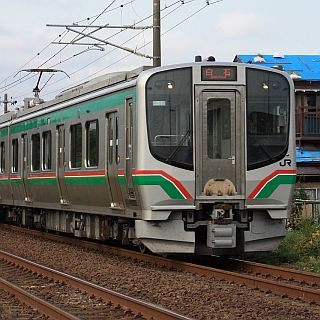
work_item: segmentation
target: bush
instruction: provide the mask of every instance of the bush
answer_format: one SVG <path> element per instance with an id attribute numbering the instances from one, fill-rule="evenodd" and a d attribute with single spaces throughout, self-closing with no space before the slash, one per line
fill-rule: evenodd
<path id="1" fill-rule="evenodd" d="M 281 243 L 279 247 L 276 251 L 277 256 L 279 256 L 279 260 L 283 262 L 296 263 L 300 268 L 304 270 L 320 272 L 320 225 L 315 223 L 309 218 L 300 218 L 296 224 L 295 229 L 288 231 L 286 237 Z"/>
<path id="2" fill-rule="evenodd" d="M 289 263 L 294 264 L 303 270 L 313 272 L 320 272 L 320 224 L 315 223 L 312 219 L 304 217 L 297 219 L 294 229 L 288 230 L 287 234 L 277 250 L 268 254 L 260 254 L 254 255 L 254 260 L 266 263 L 273 264 Z"/>

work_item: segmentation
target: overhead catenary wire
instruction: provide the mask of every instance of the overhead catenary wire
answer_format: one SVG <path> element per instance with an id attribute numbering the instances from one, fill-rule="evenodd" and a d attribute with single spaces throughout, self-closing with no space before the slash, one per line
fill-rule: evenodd
<path id="1" fill-rule="evenodd" d="M 31 58 L 17 70 L 5 78 L 1 80 L 0 81 L 0 85 L 18 73 L 25 67 L 35 59 L 39 57 L 45 50 L 51 46 L 52 46 L 52 43 L 60 38 L 60 40 L 64 38 L 65 35 L 69 33 L 70 32 L 66 30 L 61 34 L 60 34 L 52 41 L 51 41 L 42 49 L 35 55 Z M 89 21 L 92 19 L 99 18 L 102 14 L 108 13 L 116 10 L 122 7 L 124 7 L 129 5 L 133 6 L 131 4 L 137 0 L 131 0 L 114 8 L 106 10 L 103 10 L 103 12 L 93 16 L 74 22 L 77 24 L 85 21 Z M 13 83 L 7 84 L 9 85 L 20 81 L 18 80 L 19 81 L 14 81 Z M 29 79 L 34 77 L 36 75 L 33 75 L 29 77 Z M 6 86 L 2 87 L 0 87 L 0 90 L 4 88 L 6 88 Z M 28 77 L 28 75 L 25 75 L 25 77 Z"/>
<path id="2" fill-rule="evenodd" d="M 107 55 L 115 51 L 117 49 L 112 50 L 106 54 L 96 59 L 90 63 L 79 69 L 74 72 L 70 73 L 70 75 L 73 75 L 81 71 L 99 60 L 103 58 Z M 198 0 L 192 0 L 184 1 L 178 0 L 167 6 L 163 9 L 160 11 L 166 10 L 178 4 L 181 6 L 185 4 L 197 1 Z M 50 68 L 54 68 L 62 63 L 72 59 L 78 55 L 79 55 L 93 48 L 93 46 L 90 48 L 82 51 L 71 56 L 67 58 L 61 62 L 50 66 Z M 145 21 L 153 16 L 153 14 L 151 14 L 146 17 L 135 23 L 139 24 Z M 141 34 L 143 32 L 141 32 L 130 38 L 121 44 L 122 45 L 123 45 L 130 41 Z M 105 39 L 108 40 L 117 35 L 123 32 L 124 32 L 124 30 L 120 30 L 109 37 Z M 180 7 L 177 7 L 161 18 L 163 19 L 178 9 Z M 63 81 L 66 78 L 62 78 L 62 79 L 55 81 L 47 87 L 51 86 L 57 82 Z M 35 77 L 35 75 L 30 75 L 30 77 L 24 80 L 27 81 L 29 80 L 33 77 Z M 28 93 L 24 94 L 16 97 L 18 99 L 26 95 Z M 10 89 L 16 86 L 14 85 L 10 87 L 6 87 Z M 43 62 L 39 67 L 43 66 L 44 64 Z M 91 22 L 93 23 L 97 20 L 95 18 L 95 20 Z M 25 82 L 22 79 L 21 83 Z M 25 78 L 27 75 L 23 77 Z"/>
<path id="3" fill-rule="evenodd" d="M 43 53 L 48 47 L 52 46 L 52 42 L 56 42 L 54 41 L 63 39 L 69 32 L 70 31 L 66 30 L 61 34 L 60 34 L 52 41 L 48 44 L 41 50 L 35 55 L 31 58 L 22 66 L 16 71 L 14 72 L 4 79 L 0 81 L 0 85 L 1 84 L 5 82 L 12 77 L 13 77 L 17 74 L 26 66 L 35 59 L 39 57 L 41 53 Z M 111 11 L 115 10 L 121 7 L 126 6 L 137 0 L 132 0 L 125 3 L 113 9 L 109 10 L 112 5 L 117 1 L 113 0 L 103 11 L 98 14 L 84 20 L 82 20 L 75 23 L 79 23 L 85 21 L 94 20 L 89 24 L 92 24 L 100 17 L 104 14 Z M 26 81 L 29 80 L 35 76 L 36 75 L 26 75 L 21 78 L 10 83 L 0 87 L 0 90 L 5 89 L 5 92 L 7 89 L 11 89 L 13 84 L 20 84 L 22 79 L 26 79 Z M 43 66 L 48 62 L 61 53 L 67 46 L 61 49 L 60 49 L 53 55 L 38 66 L 39 68 Z"/>
<path id="4" fill-rule="evenodd" d="M 1 93 L 13 88 L 17 85 L 19 85 L 35 77 L 34 73 L 31 75 L 25 75 L 19 79 L 12 82 L 2 87 L 0 87 L 0 90 L 4 89 Z M 50 61 L 55 57 L 61 53 L 68 45 L 65 45 L 64 47 L 59 50 L 53 55 L 38 66 L 38 68 L 42 67 L 43 66 Z M 179 0 L 174 2 L 170 5 L 165 7 L 162 11 L 167 9 L 180 3 L 180 7 L 181 6 L 185 4 L 193 2 L 198 0 L 191 0 L 183 1 Z M 94 20 L 89 24 L 91 25 L 100 17 L 105 13 L 113 10 L 109 10 L 111 5 L 116 1 L 114 0 L 111 4 L 106 7 L 101 13 L 95 16 L 94 15 Z M 89 51 L 87 50 L 82 50 L 80 53 L 74 54 L 70 57 L 64 60 L 63 62 L 70 60 L 75 57 L 83 53 Z M 125 30 L 120 30 L 110 37 L 109 37 L 105 40 L 107 40 L 123 32 Z M 136 23 L 137 24 L 141 23 L 146 20 L 152 17 L 153 16 L 152 14 Z M 62 63 L 59 63 L 49 67 L 52 68 Z M 79 37 L 75 36 L 71 41 L 73 41 Z M 130 4 L 134 1 L 131 1 L 126 3 L 126 5 Z M 121 5 L 116 8 L 120 8 L 124 6 L 125 5 Z M 167 15 L 163 17 L 164 19 Z M 137 36 L 140 35 L 139 33 Z M 81 22 L 84 20 L 80 21 Z M 83 69 L 82 67 L 81 70 Z M 70 73 L 73 74 L 75 73 Z"/>
<path id="5" fill-rule="evenodd" d="M 85 66 L 79 69 L 74 72 L 70 73 L 70 77 L 71 76 L 79 72 L 111 53 L 115 51 L 117 49 L 112 49 L 111 51 L 100 57 L 91 62 Z M 121 58 L 120 60 L 115 63 L 112 63 L 106 67 L 92 74 L 91 75 L 81 79 L 76 82 L 71 84 L 71 86 L 77 84 L 75 83 L 80 83 L 102 71 L 112 66 L 120 61 L 121 61 L 125 58 Z M 183 5 L 189 3 L 193 2 L 198 0 L 192 0 L 184 1 L 178 0 L 161 10 L 166 10 L 177 4 Z M 176 7 L 163 16 L 161 19 L 165 19 L 168 16 L 180 8 Z M 133 36 L 121 44 L 122 45 L 123 45 L 137 37 L 141 34 L 143 33 L 143 31 Z M 138 22 L 136 23 L 138 24 L 143 22 L 148 19 L 152 17 L 152 14 L 144 18 Z M 52 86 L 57 83 L 62 81 L 66 78 L 62 78 L 54 82 L 47 86 L 48 87 Z M 119 34 L 120 33 L 124 31 L 122 30 L 119 31 L 106 39 L 109 39 L 115 35 Z M 137 49 L 143 48 L 153 42 L 149 40 L 149 42 Z M 25 95 L 21 95 L 15 98 L 19 99 Z M 50 67 L 53 68 L 60 64 L 59 63 L 52 66 Z M 59 91 L 62 89 L 60 89 L 50 93 L 54 93 Z M 126 57 L 127 57 L 131 55 L 131 53 L 125 56 Z M 69 59 L 73 58 L 73 56 L 68 58 Z M 47 97 L 48 94 L 43 95 Z"/>
<path id="6" fill-rule="evenodd" d="M 105 57 L 112 52 L 113 52 L 117 49 L 113 49 L 109 52 L 96 59 L 85 66 L 72 73 L 69 75 L 73 75 L 96 62 L 101 59 Z M 165 10 L 171 7 L 179 3 L 182 5 L 187 3 L 191 3 L 197 0 L 193 0 L 183 1 L 179 0 L 161 10 Z M 121 44 L 122 45 L 123 45 L 137 37 L 143 33 L 143 31 L 133 36 Z M 168 16 L 180 8 L 178 7 L 172 10 L 162 17 L 161 19 L 165 19 Z M 151 15 L 147 16 L 149 17 L 144 18 L 137 23 L 137 24 L 143 22 L 149 18 L 153 16 Z M 102 71 L 98 71 L 88 77 L 85 78 L 80 80 L 81 81 L 85 80 L 90 77 L 95 75 Z M 138 48 L 139 49 L 141 49 L 148 45 L 152 43 L 152 41 L 147 42 L 145 45 Z M 64 79 L 60 79 L 50 85 L 50 86 L 54 84 L 63 80 Z M 120 31 L 115 34 L 117 34 L 123 32 L 123 30 Z M 111 37 L 107 38 L 105 39 L 107 40 L 111 38 Z M 130 57 L 131 54 L 126 55 Z M 106 67 L 102 69 L 103 70 L 107 69 L 106 68 Z M 112 66 L 113 64 L 109 65 Z"/>
<path id="7" fill-rule="evenodd" d="M 162 32 L 162 36 L 166 34 L 180 25 L 198 13 L 203 10 L 209 5 L 217 3 L 224 0 L 219 0 L 217 1 L 206 1 L 206 5 L 202 7 L 185 18 L 163 33 Z M 178 6 L 172 10 L 169 10 L 167 14 L 163 15 L 161 19 L 165 18 L 177 10 L 183 5 L 194 2 L 198 0 L 190 0 L 188 1 L 176 1 L 168 5 L 166 4 L 164 8 L 160 11 L 166 11 L 171 7 Z M 80 83 L 90 78 L 91 78 L 123 60 L 129 57 L 132 54 L 128 54 L 113 62 L 107 66 L 75 82 L 76 83 Z M 105 54 L 89 63 L 77 70 L 68 74 L 73 75 L 78 73 L 104 57 L 113 53 L 117 49 L 113 49 Z M 88 48 L 72 55 L 61 61 L 49 67 L 54 67 L 72 59 L 77 56 L 93 48 Z M 63 81 L 66 78 L 64 77 L 56 81 L 51 82 L 48 86 L 46 82 L 46 88 L 48 88 L 59 82 Z M 141 35 L 143 31 L 123 42 L 122 45 Z M 123 32 L 123 30 L 120 30 L 112 35 L 105 39 L 109 39 Z M 139 49 L 144 48 L 152 43 L 152 40 L 137 48 Z M 137 24 L 141 23 L 146 20 L 153 16 L 150 15 L 135 23 Z M 59 89 L 45 94 L 45 96 L 63 90 Z M 95 16 L 95 20 L 90 22 L 91 24 L 99 18 L 103 12 L 99 15 Z M 16 97 L 18 99 L 22 97 L 22 95 Z M 129 4 L 133 4 L 130 0 Z M 42 63 L 41 66 L 45 64 L 46 63 Z M 74 85 L 73 82 L 70 86 Z"/>
<path id="8" fill-rule="evenodd" d="M 1 84 L 7 81 L 10 77 L 14 77 L 17 74 L 25 67 L 31 62 L 35 59 L 39 57 L 39 55 L 43 52 L 49 47 L 52 45 L 52 42 L 50 42 L 41 50 L 35 55 L 31 58 L 17 70 L 4 79 L 0 80 L 0 84 Z M 67 30 L 63 32 L 62 35 L 58 35 L 53 41 L 57 40 L 62 37 L 65 37 L 63 36 L 69 32 Z M 4 87 L 0 87 L 1 90 Z"/>
<path id="9" fill-rule="evenodd" d="M 215 4 L 219 2 L 222 2 L 224 0 L 217 0 L 213 1 L 206 1 L 206 5 L 205 5 L 195 12 L 191 14 L 187 17 L 181 21 L 176 24 L 172 27 L 160 35 L 162 36 L 166 34 L 176 28 L 180 25 L 205 9 L 207 6 Z M 128 54 L 105 67 L 87 77 L 81 79 L 76 82 L 71 84 L 71 86 L 81 83 L 89 79 L 103 71 L 120 62 L 132 55 L 130 52 L 129 54 Z M 45 96 L 59 92 L 63 89 L 61 87 L 60 89 L 50 92 L 44 95 Z M 151 44 L 152 40 L 142 46 L 138 47 L 139 50 Z M 178 1 L 186 3 L 188 1 Z M 62 81 L 63 80 L 59 80 L 55 83 Z M 191 0 L 189 1 L 193 1 L 195 0 Z M 50 86 L 52 85 L 54 84 L 50 84 Z M 115 48 L 113 51 L 116 50 Z"/>

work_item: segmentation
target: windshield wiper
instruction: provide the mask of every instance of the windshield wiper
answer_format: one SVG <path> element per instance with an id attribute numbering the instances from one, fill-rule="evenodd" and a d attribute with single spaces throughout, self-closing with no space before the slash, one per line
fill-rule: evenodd
<path id="1" fill-rule="evenodd" d="M 181 139 L 177 145 L 167 158 L 165 161 L 167 162 L 171 160 L 176 154 L 183 145 L 184 143 L 190 135 L 191 131 L 191 127 L 184 135 Z"/>

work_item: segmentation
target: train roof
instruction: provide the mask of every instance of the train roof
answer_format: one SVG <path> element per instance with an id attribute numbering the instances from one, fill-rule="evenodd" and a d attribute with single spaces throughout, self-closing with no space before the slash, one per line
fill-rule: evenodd
<path id="1" fill-rule="evenodd" d="M 40 103 L 33 104 L 31 107 L 28 103 L 35 101 L 36 98 L 25 98 L 25 106 L 20 109 L 6 113 L 0 116 L 0 125 L 4 126 L 9 122 L 28 115 L 29 118 L 34 113 L 41 111 L 41 113 L 45 112 L 45 109 L 53 107 L 58 108 L 60 104 L 68 104 L 72 103 L 72 100 L 78 98 L 83 97 L 92 93 L 97 93 L 101 90 L 105 89 L 109 92 L 122 89 L 130 86 L 134 86 L 138 76 L 142 73 L 144 78 L 148 78 L 153 73 L 170 69 L 175 68 L 191 67 L 199 65 L 201 63 L 205 65 L 235 65 L 243 67 L 247 64 L 236 62 L 222 62 L 203 61 L 199 62 L 193 62 L 162 66 L 155 68 L 151 66 L 143 66 L 133 70 L 129 71 L 115 72 L 107 74 L 101 76 L 62 91 L 52 100 Z M 250 67 L 268 70 L 269 68 L 264 66 L 251 64 Z M 280 72 L 284 74 L 284 72 L 277 70 L 273 70 L 276 72 Z M 288 74 L 285 75 L 291 80 Z"/>
<path id="2" fill-rule="evenodd" d="M 141 72 L 152 67 L 147 66 L 143 66 L 136 69 L 129 71 L 114 72 L 100 76 L 88 81 L 73 87 L 64 90 L 59 94 L 55 97 L 56 99 L 65 98 L 66 96 L 68 99 L 70 95 L 74 97 L 74 92 L 77 92 L 76 96 L 83 93 L 91 92 L 97 90 L 123 82 L 129 80 L 133 79 L 138 77 Z"/>
<path id="3" fill-rule="evenodd" d="M 93 92 L 98 91 L 102 89 L 114 86 L 121 83 L 130 82 L 138 77 L 141 72 L 147 70 L 151 68 L 151 66 L 143 66 L 130 71 L 115 72 L 107 74 L 101 76 L 67 89 L 58 94 L 54 99 L 32 106 L 28 106 L 28 102 L 32 101 L 36 98 L 25 98 L 25 106 L 20 109 L 14 110 L 0 116 L 0 124 L 2 124 L 12 120 L 40 110 L 87 94 Z"/>

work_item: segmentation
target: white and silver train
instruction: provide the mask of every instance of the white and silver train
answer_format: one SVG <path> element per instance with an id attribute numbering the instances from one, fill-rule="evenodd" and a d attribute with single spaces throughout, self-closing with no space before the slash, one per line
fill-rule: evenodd
<path id="1" fill-rule="evenodd" d="M 0 220 L 26 226 L 73 234 L 78 237 L 103 240 L 116 239 L 126 244 L 138 245 L 159 254 L 240 254 L 248 252 L 274 250 L 285 235 L 285 222 L 290 210 L 291 196 L 296 177 L 295 147 L 294 91 L 292 81 L 288 75 L 281 71 L 248 64 L 204 61 L 156 68 L 142 68 L 133 71 L 109 74 L 62 92 L 54 100 L 42 103 L 25 98 L 25 106 L 20 111 L 3 114 L 0 119 Z"/>

